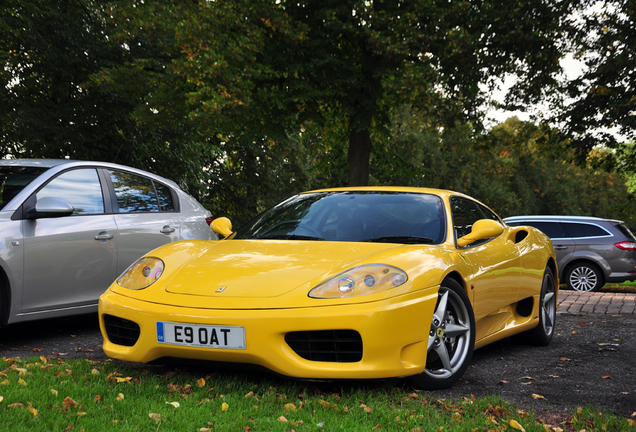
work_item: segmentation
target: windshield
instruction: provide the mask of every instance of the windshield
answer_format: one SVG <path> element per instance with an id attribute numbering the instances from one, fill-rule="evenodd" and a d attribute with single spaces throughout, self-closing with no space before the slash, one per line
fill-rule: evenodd
<path id="1" fill-rule="evenodd" d="M 49 168 L 42 167 L 12 166 L 0 166 L 0 209 L 4 208 L 14 197 L 32 181 Z"/>
<path id="2" fill-rule="evenodd" d="M 235 239 L 279 239 L 345 241 L 361 242 L 365 241 L 403 243 L 426 243 L 435 244 L 443 242 L 445 238 L 444 206 L 440 197 L 431 194 L 390 192 L 321 192 L 296 195 L 269 209 L 238 230 Z"/>

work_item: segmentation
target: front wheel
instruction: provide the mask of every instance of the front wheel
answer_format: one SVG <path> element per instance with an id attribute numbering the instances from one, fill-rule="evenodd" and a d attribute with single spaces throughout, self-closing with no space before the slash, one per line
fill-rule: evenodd
<path id="1" fill-rule="evenodd" d="M 455 384 L 461 377 L 467 368 L 473 353 L 475 337 L 475 322 L 473 310 L 469 300 L 461 285 L 453 279 L 447 279 L 440 285 L 437 304 L 431 320 L 427 351 L 426 368 L 421 374 L 411 377 L 411 381 L 418 387 L 431 390 L 448 388 Z"/>
<path id="2" fill-rule="evenodd" d="M 579 263 L 581 264 L 576 264 L 568 270 L 566 279 L 568 288 L 581 292 L 594 292 L 600 290 L 604 284 L 603 275 L 600 270 L 596 265 L 588 263 Z"/>

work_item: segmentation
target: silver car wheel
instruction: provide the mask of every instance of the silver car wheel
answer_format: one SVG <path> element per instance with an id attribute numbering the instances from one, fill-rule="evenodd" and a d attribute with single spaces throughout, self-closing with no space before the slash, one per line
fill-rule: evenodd
<path id="1" fill-rule="evenodd" d="M 541 324 L 543 327 L 543 332 L 547 337 L 551 336 L 554 329 L 554 325 L 556 316 L 557 300 L 555 289 L 555 285 L 553 276 L 551 272 L 545 272 L 543 283 L 543 296 L 541 300 L 541 306 L 540 310 L 541 318 Z"/>
<path id="2" fill-rule="evenodd" d="M 568 285 L 573 289 L 580 292 L 589 292 L 599 290 L 601 282 L 601 277 L 595 269 L 587 265 L 581 265 L 572 269 L 569 274 L 568 281 Z"/>
<path id="3" fill-rule="evenodd" d="M 428 343 L 427 365 L 424 373 L 432 378 L 441 380 L 449 378 L 459 370 L 465 364 L 472 352 L 471 339 L 471 322 L 469 312 L 464 302 L 456 292 L 442 285 L 439 291 L 439 302 L 432 319 Z"/>

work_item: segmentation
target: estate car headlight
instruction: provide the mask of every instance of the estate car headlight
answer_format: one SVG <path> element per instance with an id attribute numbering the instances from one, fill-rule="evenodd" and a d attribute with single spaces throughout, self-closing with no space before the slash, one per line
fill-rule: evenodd
<path id="1" fill-rule="evenodd" d="M 161 259 L 153 257 L 142 257 L 130 266 L 117 280 L 117 284 L 128 289 L 137 290 L 145 289 L 154 283 L 162 274 L 164 270 L 164 264 Z"/>
<path id="2" fill-rule="evenodd" d="M 376 293 L 400 286 L 408 280 L 407 274 L 398 268 L 392 266 L 379 264 L 370 264 L 351 268 L 332 277 L 315 287 L 309 293 L 309 297 L 316 298 L 335 298 L 352 297 Z"/>

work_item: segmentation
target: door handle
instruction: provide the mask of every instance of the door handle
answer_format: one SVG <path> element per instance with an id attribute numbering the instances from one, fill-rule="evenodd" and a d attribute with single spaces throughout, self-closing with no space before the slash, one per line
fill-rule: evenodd
<path id="1" fill-rule="evenodd" d="M 108 234 L 108 233 L 104 231 L 105 232 L 101 232 L 97 235 L 94 238 L 99 241 L 105 242 L 105 241 L 113 239 L 114 235 L 112 234 Z"/>
<path id="2" fill-rule="evenodd" d="M 160 230 L 161 233 L 165 234 L 169 234 L 175 232 L 176 229 L 167 225 Z"/>
<path id="3" fill-rule="evenodd" d="M 558 245 L 554 246 L 554 249 L 557 250 L 564 250 L 568 249 L 568 247 L 563 245 Z"/>

